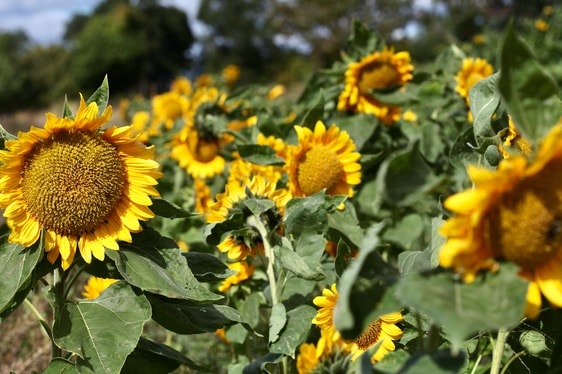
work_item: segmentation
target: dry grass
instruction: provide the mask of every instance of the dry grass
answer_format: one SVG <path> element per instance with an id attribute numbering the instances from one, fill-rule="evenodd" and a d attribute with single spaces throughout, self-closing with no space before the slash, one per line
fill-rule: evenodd
<path id="1" fill-rule="evenodd" d="M 29 308 L 23 303 L 7 318 L 0 323 L 0 373 L 27 373 L 42 372 L 48 365 L 51 359 L 51 342 L 50 340 Z M 50 307 L 42 294 L 40 292 L 30 295 L 30 301 L 41 314 L 47 316 L 50 312 Z"/>

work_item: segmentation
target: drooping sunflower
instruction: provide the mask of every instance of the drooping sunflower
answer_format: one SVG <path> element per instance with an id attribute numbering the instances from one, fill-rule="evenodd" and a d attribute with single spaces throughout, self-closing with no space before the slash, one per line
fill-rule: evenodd
<path id="1" fill-rule="evenodd" d="M 318 121 L 313 131 L 305 127 L 295 126 L 298 138 L 298 145 L 292 146 L 287 155 L 287 169 L 289 177 L 289 185 L 293 196 L 308 196 L 325 189 L 328 195 L 341 195 L 353 196 L 352 186 L 359 184 L 361 180 L 361 166 L 358 161 L 361 153 L 356 152 L 354 143 L 346 131 L 342 131 L 333 124 L 328 130 L 322 122 Z"/>
<path id="2" fill-rule="evenodd" d="M 275 204 L 274 212 L 271 213 L 277 217 L 271 217 L 269 224 L 274 226 L 278 226 L 282 217 L 286 203 L 292 198 L 291 194 L 286 190 L 277 188 L 277 181 L 271 181 L 260 175 L 257 175 L 246 181 L 232 180 L 227 183 L 225 187 L 225 192 L 216 196 L 216 202 L 210 206 L 209 211 L 206 216 L 206 221 L 209 223 L 224 222 L 235 211 L 240 211 L 245 215 L 247 210 L 243 205 L 244 200 L 250 198 L 267 199 L 272 200 Z M 259 250 L 263 250 L 263 244 L 257 240 L 257 236 L 248 239 L 240 236 L 229 236 L 220 243 L 217 247 L 221 252 L 226 252 L 230 260 L 244 260 L 248 255 L 256 256 Z"/>
<path id="3" fill-rule="evenodd" d="M 237 285 L 250 278 L 253 274 L 255 269 L 254 265 L 250 264 L 246 261 L 239 261 L 237 262 L 229 263 L 228 266 L 231 270 L 235 270 L 237 274 L 230 276 L 223 281 L 220 285 L 218 289 L 221 292 L 227 292 L 233 285 Z"/>
<path id="4" fill-rule="evenodd" d="M 358 337 L 352 340 L 343 340 L 340 334 L 335 327 L 333 317 L 334 312 L 339 296 L 336 285 L 332 283 L 331 287 L 323 290 L 322 295 L 314 298 L 313 303 L 319 307 L 316 315 L 312 321 L 336 343 L 342 340 L 346 343 L 345 350 L 352 355 L 352 360 L 356 359 L 368 349 L 380 341 L 383 341 L 371 358 L 371 362 L 375 363 L 379 361 L 389 352 L 395 350 L 395 345 L 393 341 L 398 340 L 402 337 L 402 330 L 395 324 L 402 321 L 404 316 L 399 312 L 389 313 L 381 316 L 370 324 Z"/>
<path id="5" fill-rule="evenodd" d="M 154 216 L 149 207 L 152 203 L 150 196 L 160 196 L 154 187 L 160 175 L 158 163 L 153 160 L 153 147 L 148 148 L 131 136 L 132 127 L 110 127 L 104 130 L 99 128 L 111 118 L 112 109 L 108 106 L 100 116 L 96 102 L 87 104 L 81 96 L 79 108 L 74 118 L 59 118 L 47 112 L 44 129 L 31 127 L 30 132 L 18 133 L 18 139 L 6 141 L 4 150 L 0 152 L 0 208 L 5 209 L 4 214 L 11 232 L 8 241 L 28 247 L 35 243 L 44 231 L 44 246 L 48 260 L 53 264 L 60 254 L 63 269 L 68 269 L 78 249 L 85 262 L 90 263 L 93 257 L 103 261 L 105 248 L 119 250 L 118 240 L 131 242 L 131 233 L 142 231 L 139 221 L 146 221 Z"/>
<path id="6" fill-rule="evenodd" d="M 89 300 L 95 299 L 101 295 L 103 291 L 109 287 L 112 284 L 118 281 L 117 279 L 105 278 L 101 278 L 93 276 L 88 279 L 88 280 L 83 289 L 82 296 Z"/>
<path id="7" fill-rule="evenodd" d="M 338 97 L 337 110 L 373 114 L 388 126 L 399 120 L 400 116 L 400 107 L 385 104 L 376 99 L 372 94 L 372 90 L 387 90 L 402 86 L 413 78 L 412 73 L 414 69 L 411 60 L 410 54 L 406 51 L 395 53 L 393 48 L 384 47 L 382 51 L 377 51 L 363 58 L 358 62 L 353 62 L 349 64 L 345 73 L 345 88 Z"/>
<path id="8" fill-rule="evenodd" d="M 553 306 L 562 307 L 562 209 L 562 125 L 556 125 L 545 137 L 532 163 L 523 155 L 515 155 L 501 161 L 496 171 L 470 166 L 467 170 L 475 188 L 452 195 L 445 202 L 445 207 L 455 214 L 445 222 L 439 232 L 448 239 L 440 251 L 440 264 L 444 267 L 453 269 L 463 275 L 466 281 L 472 281 L 479 270 L 497 268 L 499 260 L 511 261 L 521 267 L 521 274 L 531 282 L 528 289 L 526 315 L 532 318 L 538 315 L 541 304 L 541 293 Z"/>
<path id="9" fill-rule="evenodd" d="M 193 177 L 202 179 L 209 178 L 221 173 L 224 169 L 226 164 L 225 160 L 219 153 L 222 147 L 222 139 L 211 130 L 198 126 L 193 126 L 185 125 L 179 133 L 175 134 L 172 139 L 172 146 L 171 157 L 177 160 L 180 166 L 185 169 L 187 173 Z"/>
<path id="10" fill-rule="evenodd" d="M 456 84 L 455 91 L 461 95 L 465 100 L 466 103 L 469 107 L 469 90 L 479 81 L 493 74 L 493 68 L 491 64 L 484 59 L 471 57 L 463 59 L 461 68 L 458 72 L 455 78 Z"/>

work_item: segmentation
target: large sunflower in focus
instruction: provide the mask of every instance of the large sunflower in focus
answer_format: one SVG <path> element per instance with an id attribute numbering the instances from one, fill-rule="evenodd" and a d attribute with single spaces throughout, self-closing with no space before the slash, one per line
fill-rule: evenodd
<path id="1" fill-rule="evenodd" d="M 474 185 L 472 189 L 461 192 L 450 197 L 445 201 L 445 207 L 455 213 L 439 230 L 448 239 L 440 252 L 440 264 L 461 273 L 467 281 L 471 281 L 479 270 L 497 267 L 497 260 L 510 261 L 520 266 L 522 276 L 530 280 L 527 296 L 527 306 L 526 315 L 532 318 L 538 314 L 541 306 L 541 294 L 555 306 L 562 308 L 562 219 L 562 126 L 556 125 L 545 138 L 533 162 L 528 162 L 526 157 L 515 155 L 501 161 L 496 171 L 474 167 L 468 167 L 468 173 Z"/>
<path id="2" fill-rule="evenodd" d="M 354 360 L 372 346 L 381 341 L 383 341 L 371 358 L 372 363 L 380 361 L 389 352 L 395 350 L 394 340 L 399 340 L 402 336 L 402 330 L 395 324 L 402 321 L 404 316 L 399 312 L 389 313 L 381 316 L 373 322 L 353 340 L 344 340 L 336 329 L 334 324 L 333 315 L 339 296 L 336 285 L 332 284 L 330 288 L 323 289 L 322 296 L 315 297 L 313 301 L 315 305 L 319 307 L 317 313 L 311 322 L 318 326 L 326 336 L 330 336 L 333 343 L 338 343 L 343 340 L 345 343 L 345 350 L 349 352 Z"/>
<path id="3" fill-rule="evenodd" d="M 341 195 L 353 196 L 352 186 L 359 184 L 361 180 L 361 167 L 359 163 L 360 153 L 356 152 L 354 143 L 347 132 L 341 130 L 333 124 L 328 130 L 322 122 L 318 120 L 314 130 L 299 126 L 295 126 L 298 138 L 298 145 L 292 146 L 287 155 L 287 165 L 290 189 L 294 196 L 308 196 L 325 189 L 328 195 Z"/>
<path id="4" fill-rule="evenodd" d="M 152 204 L 150 196 L 159 196 L 154 186 L 161 174 L 158 170 L 159 165 L 153 160 L 153 149 L 146 147 L 131 136 L 131 127 L 110 127 L 104 130 L 99 128 L 111 118 L 112 111 L 110 106 L 99 116 L 97 103 L 86 104 L 82 97 L 75 118 L 59 118 L 48 112 L 44 129 L 32 127 L 29 132 L 18 134 L 18 139 L 5 142 L 6 150 L 0 151 L 0 208 L 5 209 L 4 215 L 11 230 L 9 241 L 28 247 L 35 243 L 44 230 L 44 247 L 49 261 L 53 263 L 60 255 L 63 270 L 69 267 L 78 248 L 83 259 L 90 264 L 92 257 L 103 260 L 105 248 L 119 250 L 118 240 L 131 242 L 131 233 L 143 230 L 139 222 L 155 216 L 148 207 Z"/>
<path id="5" fill-rule="evenodd" d="M 404 84 L 411 80 L 414 67 L 410 63 L 411 58 L 409 53 L 405 51 L 394 53 L 394 49 L 385 47 L 382 51 L 377 51 L 365 57 L 358 62 L 350 63 L 345 74 L 345 86 L 339 97 L 337 106 L 338 110 L 372 114 L 379 118 L 384 124 L 389 125 L 400 119 L 400 107 L 385 104 L 376 99 L 372 94 L 372 90 L 386 90 L 395 88 Z"/>

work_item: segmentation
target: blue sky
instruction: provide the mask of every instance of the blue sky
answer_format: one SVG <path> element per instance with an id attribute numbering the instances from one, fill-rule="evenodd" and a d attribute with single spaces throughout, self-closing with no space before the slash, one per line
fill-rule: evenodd
<path id="1" fill-rule="evenodd" d="M 101 0 L 0 0 L 0 31 L 8 31 L 23 30 L 29 36 L 32 41 L 42 44 L 59 43 L 64 32 L 66 23 L 71 19 L 73 15 L 78 13 L 89 14 Z M 188 15 L 193 30 L 196 34 L 202 26 L 195 24 L 195 19 L 200 0 L 161 0 L 161 5 L 172 5 L 185 11 Z"/>

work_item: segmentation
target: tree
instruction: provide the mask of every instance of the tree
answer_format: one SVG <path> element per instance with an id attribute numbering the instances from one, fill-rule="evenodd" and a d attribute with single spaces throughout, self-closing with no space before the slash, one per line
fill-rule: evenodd
<path id="1" fill-rule="evenodd" d="M 145 92 L 153 87 L 164 87 L 173 76 L 189 66 L 189 62 L 186 57 L 186 52 L 193 42 L 193 37 L 185 13 L 176 8 L 160 6 L 157 1 L 141 1 L 134 5 L 129 0 L 107 0 L 99 5 L 85 22 L 83 16 L 76 16 L 68 25 L 65 35 L 69 43 L 73 55 L 71 71 L 78 85 L 84 88 L 95 88 L 105 74 L 108 74 L 113 90 L 120 91 L 132 89 Z"/>

